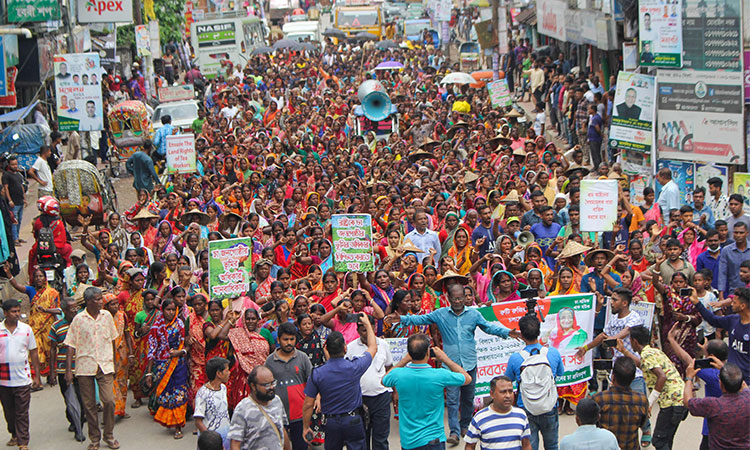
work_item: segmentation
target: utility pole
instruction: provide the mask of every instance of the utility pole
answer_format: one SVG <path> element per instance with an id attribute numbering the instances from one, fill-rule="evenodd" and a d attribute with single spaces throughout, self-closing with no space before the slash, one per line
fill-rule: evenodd
<path id="1" fill-rule="evenodd" d="M 492 8 L 492 17 L 493 29 L 496 34 L 497 45 L 494 47 L 492 57 L 492 63 L 493 81 L 499 80 L 499 33 L 501 32 L 499 29 L 499 19 L 498 15 L 500 3 L 500 0 L 492 0 L 491 6 Z"/>

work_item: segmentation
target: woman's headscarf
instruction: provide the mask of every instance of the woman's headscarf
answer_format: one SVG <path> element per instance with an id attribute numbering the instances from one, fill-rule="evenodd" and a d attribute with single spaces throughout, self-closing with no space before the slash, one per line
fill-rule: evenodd
<path id="1" fill-rule="evenodd" d="M 470 256 L 472 251 L 471 238 L 467 230 L 461 227 L 459 227 L 455 232 L 451 247 L 448 251 L 448 256 L 453 257 L 456 263 L 456 268 L 459 274 L 463 275 L 467 275 L 472 264 Z M 455 235 L 460 232 L 464 232 L 467 237 L 467 241 L 466 245 L 462 250 L 458 248 L 456 244 Z M 463 256 L 463 262 L 460 267 L 458 265 L 459 261 Z"/>
<path id="2" fill-rule="evenodd" d="M 507 301 L 521 299 L 517 292 L 519 284 L 515 276 L 509 272 L 505 270 L 500 270 L 493 275 L 488 287 L 487 292 L 487 298 L 491 303 L 495 303 L 499 301 Z M 497 285 L 499 288 L 499 278 L 501 274 L 509 276 L 513 284 L 512 288 L 513 292 L 507 297 L 503 299 L 499 299 L 495 296 L 494 291 L 494 287 Z"/>
<path id="3" fill-rule="evenodd" d="M 449 216 L 455 217 L 457 221 L 456 227 L 451 230 L 446 230 L 448 235 L 446 239 L 442 245 L 440 259 L 441 259 L 448 255 L 449 250 L 453 247 L 453 241 L 456 231 L 460 228 L 460 219 L 458 214 L 452 211 L 446 213 L 445 219 L 446 223 Z"/>
<path id="4" fill-rule="evenodd" d="M 157 230 L 158 236 L 162 236 L 160 231 L 162 224 L 167 224 L 169 228 L 169 236 L 167 237 L 167 241 L 164 247 L 161 249 L 163 258 L 170 253 L 174 253 L 178 254 L 173 242 L 173 238 L 174 236 L 172 224 L 168 220 L 163 220 L 157 225 Z"/>

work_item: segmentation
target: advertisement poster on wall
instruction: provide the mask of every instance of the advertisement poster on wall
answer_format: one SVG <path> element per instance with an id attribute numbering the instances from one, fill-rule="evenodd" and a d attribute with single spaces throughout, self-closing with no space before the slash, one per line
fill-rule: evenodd
<path id="1" fill-rule="evenodd" d="M 60 10 L 57 0 L 8 0 L 6 5 L 7 9 L 7 18 L 10 23 L 42 22 L 60 19 Z"/>
<path id="2" fill-rule="evenodd" d="M 743 81 L 742 72 L 718 71 L 680 71 L 658 70 L 658 142 L 659 158 L 678 160 L 699 161 L 741 165 L 745 163 L 743 105 Z"/>
<path id="3" fill-rule="evenodd" d="M 684 13 L 682 21 L 683 39 L 683 69 L 742 71 L 742 59 L 741 9 L 740 0 L 681 0 L 683 4 Z"/>
<path id="4" fill-rule="evenodd" d="M 716 177 L 722 180 L 722 194 L 727 195 L 730 187 L 728 180 L 728 167 L 711 164 L 707 164 L 695 163 L 695 185 L 704 187 L 708 190 L 708 179 Z"/>
<path id="5" fill-rule="evenodd" d="M 693 162 L 658 160 L 657 165 L 657 171 L 665 167 L 670 169 L 672 173 L 672 180 L 679 186 L 680 194 L 680 198 L 683 203 L 688 204 L 692 204 L 692 195 L 695 184 L 695 168 Z M 654 182 L 655 198 L 658 198 L 662 188 L 660 183 Z"/>
<path id="6" fill-rule="evenodd" d="M 100 57 L 98 53 L 61 54 L 54 57 L 54 65 L 58 121 L 60 131 L 94 131 L 103 129 L 102 114 L 102 92 L 99 80 L 101 79 L 102 71 L 100 64 Z"/>
<path id="7" fill-rule="evenodd" d="M 655 77 L 641 74 L 620 71 L 618 75 L 609 138 L 609 146 L 617 151 L 636 151 L 642 153 L 651 154 L 653 139 L 653 125 L 655 104 L 656 84 Z"/>
<path id="8" fill-rule="evenodd" d="M 566 41 L 565 12 L 567 8 L 566 2 L 559 0 L 539 0 L 536 7 L 537 11 L 537 25 L 539 33 L 562 41 Z"/>
<path id="9" fill-rule="evenodd" d="M 744 203 L 743 209 L 746 214 L 750 214 L 750 173 L 735 172 L 733 176 L 733 193 L 739 194 L 743 196 L 745 204 Z"/>
<path id="10" fill-rule="evenodd" d="M 638 4 L 639 10 L 639 35 L 640 63 L 644 66 L 678 68 L 682 67 L 682 19 L 681 0 L 639 0 Z"/>

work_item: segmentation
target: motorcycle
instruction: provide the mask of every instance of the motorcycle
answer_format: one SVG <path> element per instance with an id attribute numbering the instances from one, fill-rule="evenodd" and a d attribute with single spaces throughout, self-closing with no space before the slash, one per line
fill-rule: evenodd
<path id="1" fill-rule="evenodd" d="M 57 253 L 52 233 L 50 228 L 42 228 L 37 234 L 37 267 L 44 272 L 50 286 L 60 292 L 65 292 L 64 277 L 65 262 L 63 258 Z"/>

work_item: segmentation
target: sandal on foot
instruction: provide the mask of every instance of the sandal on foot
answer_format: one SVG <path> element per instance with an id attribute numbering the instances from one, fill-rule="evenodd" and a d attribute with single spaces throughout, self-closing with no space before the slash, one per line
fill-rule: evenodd
<path id="1" fill-rule="evenodd" d="M 99 450 L 99 443 L 91 443 L 87 446 L 87 450 Z"/>
<path id="2" fill-rule="evenodd" d="M 19 445 L 19 450 L 29 450 L 29 449 L 28 445 L 21 445 L 20 447 Z"/>
<path id="3" fill-rule="evenodd" d="M 13 437 L 11 437 L 11 438 L 6 444 L 6 446 L 13 447 L 17 446 L 17 438 Z"/>
<path id="4" fill-rule="evenodd" d="M 104 441 L 108 448 L 115 450 L 120 448 L 120 444 L 117 440 L 113 440 L 109 441 L 106 440 Z"/>
<path id="5" fill-rule="evenodd" d="M 142 406 L 143 404 L 141 400 L 140 399 L 136 399 L 131 405 L 131 408 L 136 409 Z"/>
<path id="6" fill-rule="evenodd" d="M 174 434 L 174 439 L 178 440 L 183 438 L 183 433 L 180 431 L 176 431 Z"/>

